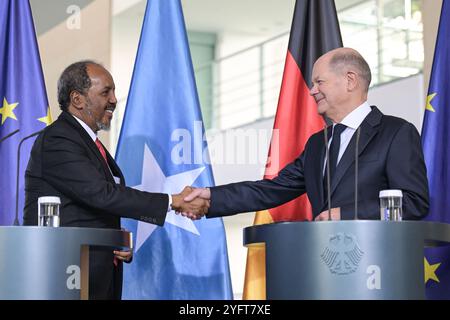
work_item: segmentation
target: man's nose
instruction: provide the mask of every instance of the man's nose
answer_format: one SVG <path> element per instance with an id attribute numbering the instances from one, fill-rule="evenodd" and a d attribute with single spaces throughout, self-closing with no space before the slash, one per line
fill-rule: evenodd
<path id="1" fill-rule="evenodd" d="M 112 104 L 117 104 L 117 99 L 115 95 L 115 93 L 112 93 L 110 97 L 109 103 L 110 102 Z"/>
<path id="2" fill-rule="evenodd" d="M 313 83 L 312 87 L 311 87 L 309 92 L 311 96 L 313 96 L 318 93 L 318 90 L 316 85 L 314 84 Z"/>

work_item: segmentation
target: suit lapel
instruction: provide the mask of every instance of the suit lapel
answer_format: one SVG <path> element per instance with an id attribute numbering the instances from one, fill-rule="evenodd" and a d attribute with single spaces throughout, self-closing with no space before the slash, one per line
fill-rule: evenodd
<path id="1" fill-rule="evenodd" d="M 120 178 L 120 183 L 121 185 L 125 185 L 125 182 L 124 177 L 119 167 L 109 152 L 105 148 L 106 152 L 108 161 L 108 165 L 109 165 L 111 170 L 114 175 Z"/>
<path id="2" fill-rule="evenodd" d="M 376 107 L 371 107 L 373 108 L 364 121 L 361 123 L 360 128 L 361 128 L 359 146 L 358 157 L 362 154 L 367 146 L 373 138 L 378 132 L 379 128 L 379 124 L 381 120 L 382 114 Z M 331 195 L 335 191 L 340 181 L 346 173 L 355 160 L 356 131 L 349 144 L 337 166 L 335 174 L 331 186 Z"/>
<path id="3" fill-rule="evenodd" d="M 74 119 L 72 115 L 67 112 L 62 112 L 60 117 L 61 117 L 66 121 L 70 123 L 77 131 L 80 135 L 82 139 L 90 150 L 95 154 L 98 160 L 101 164 L 104 172 L 109 181 L 114 182 L 112 175 L 108 166 L 109 165 L 105 163 L 104 159 L 95 143 L 83 127 L 79 124 L 77 120 Z M 105 147 L 108 156 L 112 159 L 108 152 Z M 121 176 L 121 182 L 123 179 Z"/>

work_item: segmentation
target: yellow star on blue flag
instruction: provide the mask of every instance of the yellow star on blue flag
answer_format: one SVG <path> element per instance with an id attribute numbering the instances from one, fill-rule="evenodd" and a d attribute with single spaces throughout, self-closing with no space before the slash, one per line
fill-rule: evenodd
<path id="1" fill-rule="evenodd" d="M 19 143 L 25 137 L 43 129 L 50 119 L 47 112 L 48 103 L 42 70 L 29 0 L 0 0 L 0 20 L 1 24 L 0 47 L 0 132 L 0 140 L 5 137 L 0 146 L 0 226 L 6 225 L 21 224 L 24 204 L 24 176 L 34 139 L 26 140 L 21 146 L 20 164 L 17 157 Z M 16 185 L 18 192 L 18 207 L 16 220 Z M 17 187 L 16 180 L 17 173 L 19 178 Z M 19 173 L 16 171 L 19 164 Z M 45 124 L 41 122 L 45 118 Z M 47 118 L 43 117 L 47 113 Z"/>
<path id="2" fill-rule="evenodd" d="M 432 264 L 431 266 L 426 258 L 424 258 L 425 280 L 425 284 L 430 280 L 432 280 L 436 282 L 439 282 L 439 279 L 436 274 L 436 270 L 438 269 L 441 264 L 442 263 Z"/>
<path id="3" fill-rule="evenodd" d="M 425 220 L 446 223 L 450 223 L 450 202 L 448 198 L 450 190 L 450 92 L 448 88 L 450 69 L 450 41 L 448 41 L 450 33 L 450 0 L 443 0 L 440 21 L 427 97 L 421 136 L 429 184 L 430 202 L 429 213 Z M 450 246 L 425 248 L 425 283 L 427 299 L 450 299 Z M 431 264 L 427 262 L 440 262 Z"/>
<path id="4" fill-rule="evenodd" d="M 15 120 L 17 120 L 17 118 L 13 111 L 17 106 L 18 105 L 17 101 L 16 103 L 8 103 L 8 102 L 5 97 L 3 100 L 3 107 L 0 108 L 0 114 L 2 117 L 1 124 L 2 126 L 5 122 L 7 118 L 11 118 Z"/>
<path id="5" fill-rule="evenodd" d="M 426 110 L 433 112 L 435 112 L 435 111 L 431 103 L 431 100 L 435 97 L 437 93 L 432 93 L 427 96 L 426 106 Z"/>
<path id="6" fill-rule="evenodd" d="M 38 117 L 38 121 L 42 122 L 46 124 L 46 126 L 50 125 L 52 123 L 52 119 L 50 109 L 48 106 L 47 111 L 47 115 L 43 117 L 39 118 Z"/>

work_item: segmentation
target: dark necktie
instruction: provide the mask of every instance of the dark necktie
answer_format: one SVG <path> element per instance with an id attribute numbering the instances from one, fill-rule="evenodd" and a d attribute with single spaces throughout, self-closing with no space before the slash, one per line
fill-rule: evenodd
<path id="1" fill-rule="evenodd" d="M 337 163 L 339 152 L 341 140 L 341 133 L 348 127 L 342 124 L 337 124 L 333 127 L 332 132 L 332 139 L 329 151 L 330 162 L 330 184 L 332 183 L 335 171 L 336 171 Z M 325 171 L 323 183 L 324 183 L 325 196 L 327 193 L 327 169 L 325 165 Z"/>

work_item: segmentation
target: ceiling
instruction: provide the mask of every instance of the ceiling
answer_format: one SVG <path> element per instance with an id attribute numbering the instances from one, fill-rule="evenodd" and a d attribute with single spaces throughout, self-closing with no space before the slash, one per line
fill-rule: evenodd
<path id="1" fill-rule="evenodd" d="M 295 0 L 229 0 L 225 1 L 221 0 L 182 0 L 183 10 L 187 29 L 193 31 L 205 31 L 214 33 L 229 32 L 237 32 L 245 34 L 263 34 L 287 31 L 290 27 Z M 145 11 L 146 1 L 130 1 L 131 6 L 125 6 L 123 0 L 115 0 L 113 7 L 113 12 L 115 16 L 119 16 L 126 19 L 142 19 Z"/>
<path id="2" fill-rule="evenodd" d="M 295 0 L 212 0 L 181 0 L 182 2 L 187 29 L 193 31 L 201 31 L 218 33 L 225 32 L 236 32 L 244 34 L 258 35 L 269 34 L 274 35 L 282 32 L 289 31 L 291 25 L 293 10 L 295 4 Z M 142 19 L 145 11 L 146 0 L 113 0 L 113 14 L 117 16 Z M 337 11 L 349 8 L 366 0 L 336 0 Z"/>
<path id="3" fill-rule="evenodd" d="M 275 34 L 288 31 L 290 27 L 295 0 L 195 0 L 182 0 L 183 9 L 188 30 L 220 33 L 225 31 L 256 35 Z M 72 5 L 78 5 L 81 9 L 96 0 L 30 0 L 36 29 L 38 35 L 44 33 L 63 21 L 68 17 L 67 8 Z M 142 18 L 145 10 L 146 0 L 112 0 L 113 15 L 131 19 Z M 366 0 L 336 0 L 337 9 L 341 10 L 352 6 Z"/>

